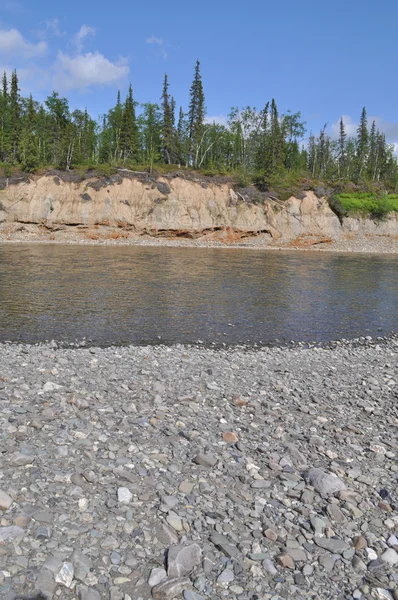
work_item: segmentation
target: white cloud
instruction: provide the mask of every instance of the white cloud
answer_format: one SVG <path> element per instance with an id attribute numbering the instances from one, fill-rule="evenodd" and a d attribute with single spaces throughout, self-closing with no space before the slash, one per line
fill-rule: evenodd
<path id="1" fill-rule="evenodd" d="M 47 50 L 47 44 L 43 41 L 39 42 L 36 44 L 27 41 L 17 29 L 4 30 L 0 28 L 0 55 L 12 55 L 13 57 L 16 55 L 26 58 L 36 58 L 44 55 Z"/>
<path id="2" fill-rule="evenodd" d="M 166 59 L 168 55 L 167 56 L 167 52 L 165 48 L 167 44 L 165 40 L 154 35 L 151 35 L 153 36 L 147 38 L 146 41 L 147 44 L 157 45 L 164 59 Z"/>
<path id="3" fill-rule="evenodd" d="M 205 123 L 212 124 L 214 123 L 220 125 L 227 126 L 228 124 L 228 120 L 227 116 L 223 115 L 219 115 L 215 116 L 207 116 L 205 119 Z"/>
<path id="4" fill-rule="evenodd" d="M 85 38 L 89 36 L 94 36 L 97 30 L 93 27 L 85 25 L 82 25 L 78 33 L 74 36 L 73 41 L 73 43 L 79 53 L 81 53 L 81 52 L 83 48 Z"/>
<path id="5" fill-rule="evenodd" d="M 48 19 L 42 23 L 43 27 L 39 32 L 39 36 L 42 38 L 48 36 L 58 37 L 58 38 L 66 36 L 66 32 L 62 31 L 60 27 L 60 22 L 58 18 L 53 19 Z"/>
<path id="6" fill-rule="evenodd" d="M 56 87 L 63 90 L 76 89 L 82 90 L 97 85 L 105 85 L 114 84 L 125 78 L 129 72 L 129 68 L 123 59 L 115 64 L 98 52 L 83 54 L 78 54 L 72 57 L 59 51 L 55 67 L 55 73 L 54 82 Z"/>
<path id="7" fill-rule="evenodd" d="M 380 132 L 385 134 L 387 142 L 394 145 L 394 150 L 397 155 L 398 153 L 398 123 L 386 121 L 381 117 L 376 116 L 368 116 L 368 127 L 371 128 L 373 121 L 375 121 L 376 127 Z M 343 115 L 343 122 L 345 126 L 345 131 L 348 137 L 353 137 L 357 135 L 358 123 L 353 120 L 351 116 L 347 115 Z M 330 130 L 332 139 L 338 139 L 340 128 L 340 119 L 332 124 Z"/>
<path id="8" fill-rule="evenodd" d="M 353 121 L 352 117 L 348 115 L 342 115 L 342 117 L 347 137 L 354 137 L 357 131 L 358 125 L 357 123 Z M 338 139 L 340 132 L 340 119 L 331 125 L 331 137 L 334 139 Z"/>

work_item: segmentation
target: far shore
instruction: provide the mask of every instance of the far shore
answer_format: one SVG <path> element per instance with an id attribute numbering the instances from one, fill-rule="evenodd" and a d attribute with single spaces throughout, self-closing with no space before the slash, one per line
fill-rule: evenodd
<path id="1" fill-rule="evenodd" d="M 213 233 L 194 238 L 162 235 L 161 236 L 143 235 L 116 229 L 111 229 L 99 232 L 94 229 L 81 229 L 71 228 L 54 231 L 30 225 L 11 228 L 9 225 L 0 229 L 0 244 L 16 244 L 20 243 L 100 246 L 112 247 L 119 246 L 165 247 L 262 250 L 349 253 L 398 254 L 398 237 L 382 235 L 357 236 L 347 239 L 337 241 L 325 239 L 320 236 L 305 236 L 289 242 L 281 242 L 274 240 L 267 234 L 245 236 L 241 234 L 226 239 L 222 232 Z"/>

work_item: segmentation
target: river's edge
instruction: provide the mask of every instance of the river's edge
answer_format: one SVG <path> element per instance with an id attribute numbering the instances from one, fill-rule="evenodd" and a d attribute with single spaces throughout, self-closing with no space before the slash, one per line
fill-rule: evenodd
<path id="1" fill-rule="evenodd" d="M 228 249 L 242 249 L 259 250 L 321 252 L 347 253 L 398 254 L 398 240 L 388 236 L 358 236 L 352 239 L 337 241 L 320 242 L 316 240 L 301 240 L 296 243 L 279 244 L 275 242 L 270 242 L 269 236 L 261 235 L 245 238 L 240 241 L 230 243 L 209 239 L 208 235 L 202 238 L 192 239 L 169 237 L 154 237 L 147 235 L 138 236 L 130 233 L 125 235 L 115 230 L 115 237 L 111 237 L 113 232 L 93 240 L 87 232 L 66 231 L 52 232 L 4 232 L 0 230 L 0 244 L 15 244 L 22 243 L 97 246 L 105 247 L 126 246 L 195 248 Z"/>
<path id="2" fill-rule="evenodd" d="M 361 337 L 364 346 L 346 341 L 331 348 L 314 348 L 208 349 L 182 346 L 164 347 L 59 348 L 52 345 L 0 344 L 0 448 L 2 459 L 0 501 L 3 512 L 0 527 L 0 596 L 6 600 L 38 593 L 49 599 L 61 593 L 65 600 L 163 599 L 218 600 L 227 592 L 230 600 L 269 600 L 274 597 L 336 600 L 344 597 L 397 599 L 398 530 L 397 463 L 398 336 L 371 340 Z"/>

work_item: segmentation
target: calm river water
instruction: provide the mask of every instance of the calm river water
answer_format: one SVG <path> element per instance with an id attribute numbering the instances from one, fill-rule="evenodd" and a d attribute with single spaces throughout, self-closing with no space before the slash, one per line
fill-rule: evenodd
<path id="1" fill-rule="evenodd" d="M 206 343 L 283 343 L 287 341 L 324 341 L 368 335 L 385 335 L 398 330 L 398 257 L 390 255 L 366 255 L 264 251 L 241 249 L 216 249 L 133 247 L 107 247 L 15 244 L 0 246 L 0 340 L 34 342 L 54 339 L 70 342 L 86 339 L 97 345 L 192 342 L 200 340 Z"/>

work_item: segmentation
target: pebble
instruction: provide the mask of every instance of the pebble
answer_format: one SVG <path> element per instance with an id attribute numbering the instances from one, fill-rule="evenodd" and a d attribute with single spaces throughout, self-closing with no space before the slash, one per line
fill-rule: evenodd
<path id="1" fill-rule="evenodd" d="M 11 506 L 13 502 L 12 498 L 5 492 L 1 490 L 0 491 L 0 510 L 5 511 L 7 511 Z"/>
<path id="2" fill-rule="evenodd" d="M 0 448 L 2 463 L 0 486 L 0 597 L 8 599 L 10 593 L 29 598 L 36 594 L 66 600 L 147 600 L 151 597 L 166 600 L 244 600 L 298 597 L 340 599 L 343 587 L 346 598 L 396 597 L 397 538 L 396 487 L 396 388 L 389 383 L 398 368 L 398 338 L 378 341 L 336 342 L 332 344 L 250 349 L 189 347 L 54 348 L 50 343 L 34 346 L 0 344 L 0 378 L 7 377 L 7 385 L 0 389 Z M 370 369 L 377 382 L 377 395 L 368 395 Z M 48 381 L 61 387 L 42 390 Z"/>

